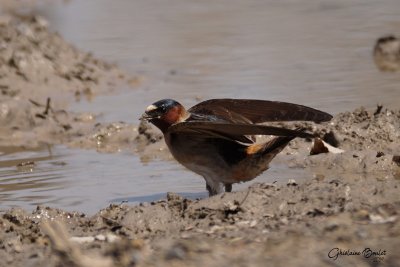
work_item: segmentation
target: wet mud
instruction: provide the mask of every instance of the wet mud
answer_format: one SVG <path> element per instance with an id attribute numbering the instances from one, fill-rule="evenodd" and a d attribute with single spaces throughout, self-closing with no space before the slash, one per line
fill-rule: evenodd
<path id="1" fill-rule="evenodd" d="M 41 142 L 52 143 L 66 143 L 72 139 L 92 131 L 95 124 L 94 114 L 78 114 L 66 110 L 68 103 L 80 98 L 90 98 L 100 93 L 112 92 L 125 83 L 129 83 L 130 78 L 115 66 L 97 59 L 90 54 L 82 52 L 66 42 L 57 34 L 49 31 L 47 21 L 37 16 L 20 17 L 3 15 L 0 18 L 0 34 L 1 38 L 0 61 L 0 88 L 1 92 L 0 105 L 0 145 L 35 147 Z"/>
<path id="2" fill-rule="evenodd" d="M 310 169 L 315 175 L 304 181 L 296 181 L 296 177 L 283 184 L 256 184 L 243 191 L 222 194 L 210 198 L 190 200 L 170 192 L 165 200 L 132 206 L 127 204 L 111 205 L 92 216 L 40 206 L 31 213 L 18 208 L 0 211 L 0 266 L 245 266 L 398 266 L 400 262 L 398 251 L 400 244 L 400 199 L 399 195 L 400 177 L 400 111 L 378 106 L 375 110 L 367 110 L 361 107 L 353 111 L 337 114 L 331 122 L 320 124 L 298 122 L 287 126 L 305 128 L 338 150 L 321 149 L 310 155 L 314 140 L 294 140 L 276 159 L 284 160 L 288 167 Z M 119 69 L 73 47 L 56 34 L 49 32 L 46 21 L 39 17 L 21 17 L 1 16 L 0 21 L 0 91 L 0 146 L 34 147 L 41 143 L 65 145 L 108 152 L 128 149 L 140 155 L 145 162 L 155 157 L 171 158 L 159 132 L 147 124 L 133 125 L 121 122 L 99 124 L 95 114 L 77 113 L 68 109 L 68 104 L 76 98 L 108 93 L 118 89 L 119 84 L 128 84 L 132 78 Z"/>

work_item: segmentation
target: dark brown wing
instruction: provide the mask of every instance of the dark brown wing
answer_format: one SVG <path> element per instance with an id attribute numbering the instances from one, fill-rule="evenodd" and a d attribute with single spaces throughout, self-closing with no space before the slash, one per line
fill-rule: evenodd
<path id="1" fill-rule="evenodd" d="M 199 103 L 188 110 L 188 112 L 213 116 L 233 122 L 246 123 L 246 120 L 254 123 L 258 123 L 276 121 L 312 121 L 316 122 L 329 121 L 332 117 L 330 114 L 308 107 L 301 105 L 289 103 L 263 100 L 241 99 L 212 99 Z"/>
<path id="2" fill-rule="evenodd" d="M 168 128 L 168 133 L 193 134 L 197 135 L 200 134 L 205 137 L 219 138 L 223 138 L 236 141 L 248 143 L 248 139 L 242 140 L 241 141 L 241 137 L 245 138 L 246 135 L 265 135 L 286 136 L 308 138 L 313 138 L 313 135 L 305 132 L 276 127 L 262 125 L 248 124 L 238 124 L 215 122 L 191 121 L 193 122 L 183 122 L 173 125 Z"/>

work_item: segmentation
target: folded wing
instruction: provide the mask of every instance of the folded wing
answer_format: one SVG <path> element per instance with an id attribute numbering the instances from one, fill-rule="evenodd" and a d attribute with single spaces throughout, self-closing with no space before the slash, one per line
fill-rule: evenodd
<path id="1" fill-rule="evenodd" d="M 332 119 L 331 115 L 325 112 L 301 105 L 289 103 L 263 100 L 241 99 L 211 99 L 198 104 L 189 109 L 189 112 L 217 117 L 231 122 L 248 123 L 248 122 L 257 123 L 277 121 L 308 121 L 319 122 L 328 121 Z"/>
<path id="2" fill-rule="evenodd" d="M 252 142 L 245 136 L 254 135 L 264 135 L 285 136 L 307 138 L 313 138 L 313 135 L 299 130 L 294 130 L 277 127 L 261 125 L 249 124 L 238 124 L 215 122 L 211 122 L 193 121 L 191 122 L 182 122 L 169 127 L 168 133 L 174 133 L 185 134 L 189 135 L 192 134 L 197 135 L 201 134 L 202 137 L 219 138 L 223 138 L 237 141 L 247 143 Z"/>

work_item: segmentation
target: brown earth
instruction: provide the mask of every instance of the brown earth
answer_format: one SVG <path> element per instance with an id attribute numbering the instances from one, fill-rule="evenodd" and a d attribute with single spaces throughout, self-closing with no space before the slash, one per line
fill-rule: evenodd
<path id="1" fill-rule="evenodd" d="M 400 266 L 400 226 L 400 112 L 379 107 L 371 111 L 362 108 L 337 115 L 327 124 L 295 123 L 291 125 L 304 127 L 335 147 L 342 149 L 343 153 L 323 153 L 310 156 L 311 140 L 295 140 L 283 152 L 277 160 L 284 159 L 288 167 L 300 167 L 309 169 L 318 174 L 302 182 L 291 181 L 287 184 L 256 184 L 244 191 L 222 194 L 208 199 L 190 200 L 171 193 L 166 200 L 134 206 L 124 204 L 107 207 L 91 217 L 46 207 L 39 207 L 32 214 L 19 209 L 0 211 L 0 266 L 238 266 Z M 0 146 L 23 146 L 34 147 L 42 142 L 109 151 L 128 146 L 138 152 L 145 159 L 156 157 L 170 157 L 159 133 L 145 124 L 137 126 L 123 123 L 99 124 L 93 114 L 81 114 L 68 110 L 68 103 L 76 97 L 89 97 L 115 90 L 121 84 L 132 83 L 133 79 L 117 68 L 80 51 L 68 44 L 59 36 L 48 31 L 46 21 L 38 17 L 19 17 L 1 16 L 0 21 Z M 339 249 L 342 254 L 361 254 L 357 255 L 338 255 Z"/>

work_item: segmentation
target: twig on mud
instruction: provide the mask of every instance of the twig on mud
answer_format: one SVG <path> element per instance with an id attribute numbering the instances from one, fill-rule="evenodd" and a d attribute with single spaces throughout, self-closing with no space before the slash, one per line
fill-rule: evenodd
<path id="1" fill-rule="evenodd" d="M 41 104 L 36 101 L 32 100 L 33 99 L 28 99 L 29 101 L 30 102 L 34 105 L 38 107 L 42 107 L 45 106 Z"/>
<path id="2" fill-rule="evenodd" d="M 38 107 L 45 107 L 45 109 L 42 114 L 44 115 L 48 115 L 49 111 L 53 111 L 51 107 L 51 99 L 49 96 L 46 101 L 46 105 L 41 104 L 38 102 L 32 99 L 28 99 L 29 102 Z"/>
<path id="3" fill-rule="evenodd" d="M 49 111 L 53 111 L 51 107 L 51 99 L 49 96 L 46 101 L 46 105 L 41 104 L 31 99 L 28 99 L 32 104 L 38 107 L 45 107 L 45 110 L 41 113 L 37 113 L 36 116 L 40 118 L 44 119 L 49 115 Z"/>
<path id="4" fill-rule="evenodd" d="M 241 205 L 246 201 L 248 197 L 250 192 L 250 187 L 247 191 L 247 192 L 245 196 L 241 202 L 240 201 L 239 206 L 243 206 Z"/>
<path id="5" fill-rule="evenodd" d="M 54 111 L 51 106 L 51 99 L 52 98 L 48 97 L 46 103 L 46 105 L 41 104 L 31 99 L 28 99 L 32 104 L 38 107 L 45 107 L 45 109 L 42 113 L 38 113 L 34 115 L 39 118 L 44 119 L 48 118 L 49 114 L 49 111 L 51 111 L 52 115 L 52 119 L 60 126 L 66 131 L 71 129 L 72 128 L 71 125 L 67 124 L 62 124 L 64 123 L 60 122 L 56 115 L 56 114 L 60 112 L 61 111 Z M 65 113 L 67 113 L 63 110 L 60 110 Z"/>
<path id="6" fill-rule="evenodd" d="M 49 110 L 51 110 L 51 108 L 50 103 L 51 99 L 49 96 L 47 99 L 45 111 L 43 113 L 44 115 L 48 115 Z"/>
<path id="7" fill-rule="evenodd" d="M 70 242 L 68 233 L 64 225 L 60 222 L 55 221 L 53 222 L 47 222 L 49 221 L 43 223 L 42 228 L 43 232 L 49 237 L 51 244 L 52 249 L 59 258 L 63 266 L 90 267 L 96 266 L 105 267 L 109 267 L 113 266 L 111 259 L 99 256 L 95 257 L 83 254 L 78 246 Z"/>

